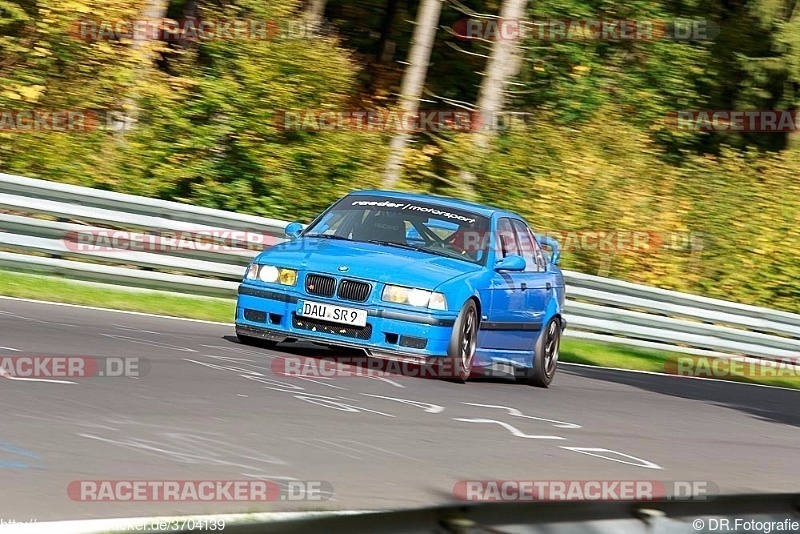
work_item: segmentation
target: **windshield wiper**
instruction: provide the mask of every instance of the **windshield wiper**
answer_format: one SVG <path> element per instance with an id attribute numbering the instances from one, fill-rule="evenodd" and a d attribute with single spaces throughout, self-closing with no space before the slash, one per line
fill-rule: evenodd
<path id="1" fill-rule="evenodd" d="M 419 252 L 423 252 L 438 256 L 463 260 L 473 263 L 477 263 L 475 261 L 455 251 L 452 251 L 448 249 L 442 249 L 438 248 L 434 249 L 423 245 L 418 245 L 418 246 L 394 242 L 377 240 L 367 240 L 370 243 L 385 245 Z"/>
<path id="2" fill-rule="evenodd" d="M 475 264 L 475 261 L 463 253 L 459 253 L 458 251 L 450 249 L 444 248 L 436 248 L 434 249 L 423 246 L 420 246 L 419 250 L 433 254 L 455 259 L 459 259 L 468 261 Z"/>
<path id="3" fill-rule="evenodd" d="M 367 240 L 367 242 L 375 244 L 390 246 L 410 250 L 418 251 L 423 250 L 418 246 L 417 246 L 389 241 L 377 240 Z"/>
<path id="4" fill-rule="evenodd" d="M 304 237 L 322 238 L 326 239 L 343 240 L 352 241 L 349 238 L 338 235 L 332 234 L 312 234 L 303 236 Z"/>

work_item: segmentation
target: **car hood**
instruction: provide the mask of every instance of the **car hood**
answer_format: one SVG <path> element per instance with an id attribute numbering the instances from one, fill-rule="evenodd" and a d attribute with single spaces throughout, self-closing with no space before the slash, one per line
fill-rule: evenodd
<path id="1" fill-rule="evenodd" d="M 452 278 L 463 274 L 480 270 L 481 266 L 464 261 L 422 252 L 363 242 L 333 240 L 301 237 L 295 240 L 279 244 L 261 253 L 255 260 L 259 263 L 265 263 L 283 267 L 407 286 L 431 289 Z"/>

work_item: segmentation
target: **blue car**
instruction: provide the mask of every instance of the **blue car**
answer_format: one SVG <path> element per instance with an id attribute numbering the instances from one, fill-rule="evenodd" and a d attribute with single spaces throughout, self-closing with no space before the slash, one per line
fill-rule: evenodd
<path id="1" fill-rule="evenodd" d="M 465 382 L 473 373 L 500 368 L 513 370 L 516 379 L 547 388 L 556 371 L 561 333 L 565 327 L 563 312 L 566 285 L 558 264 L 558 245 L 553 239 L 537 237 L 523 219 L 516 214 L 483 205 L 441 197 L 386 191 L 358 191 L 341 198 L 306 227 L 294 222 L 286 227 L 287 240 L 260 253 L 251 263 L 239 288 L 235 324 L 240 342 L 272 347 L 279 342 L 302 340 L 361 349 L 371 356 L 437 366 L 453 370 L 451 378 Z"/>

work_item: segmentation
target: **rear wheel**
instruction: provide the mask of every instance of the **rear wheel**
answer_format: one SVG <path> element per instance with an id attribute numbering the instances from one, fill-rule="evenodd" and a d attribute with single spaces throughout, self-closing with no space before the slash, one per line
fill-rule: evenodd
<path id="1" fill-rule="evenodd" d="M 443 376 L 462 382 L 467 381 L 471 373 L 477 342 L 478 319 L 477 308 L 474 301 L 470 299 L 465 304 L 461 310 L 454 324 L 447 352 L 447 365 L 443 367 L 446 371 Z"/>
<path id="2" fill-rule="evenodd" d="M 560 343 L 560 321 L 555 317 L 550 319 L 541 333 L 535 345 L 535 353 L 533 358 L 532 367 L 525 370 L 523 381 L 538 387 L 548 387 L 552 381 L 556 371 L 558 362 Z"/>

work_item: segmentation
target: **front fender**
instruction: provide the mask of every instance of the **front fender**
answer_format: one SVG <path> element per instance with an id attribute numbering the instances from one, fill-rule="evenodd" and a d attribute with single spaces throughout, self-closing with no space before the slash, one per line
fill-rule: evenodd
<path id="1" fill-rule="evenodd" d="M 480 288 L 485 286 L 485 271 L 478 272 L 467 273 L 452 278 L 436 287 L 434 291 L 440 292 L 444 294 L 446 298 L 449 311 L 459 311 L 467 300 L 474 297 L 478 302 L 480 311 L 484 308 L 481 301 Z"/>

